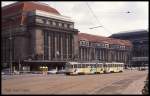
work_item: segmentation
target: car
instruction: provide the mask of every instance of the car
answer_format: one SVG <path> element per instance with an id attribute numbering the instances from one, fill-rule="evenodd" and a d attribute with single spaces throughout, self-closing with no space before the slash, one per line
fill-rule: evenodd
<path id="1" fill-rule="evenodd" d="M 63 74 L 67 71 L 63 70 L 59 70 L 55 73 L 58 74 Z"/>
<path id="2" fill-rule="evenodd" d="M 33 71 L 30 73 L 35 74 L 42 74 L 42 71 Z"/>
<path id="3" fill-rule="evenodd" d="M 57 72 L 57 70 L 56 69 L 52 69 L 46 72 L 49 74 L 56 74 Z"/>
<path id="4" fill-rule="evenodd" d="M 7 69 L 3 69 L 1 72 L 2 75 L 10 75 L 10 68 L 5 68 Z"/>

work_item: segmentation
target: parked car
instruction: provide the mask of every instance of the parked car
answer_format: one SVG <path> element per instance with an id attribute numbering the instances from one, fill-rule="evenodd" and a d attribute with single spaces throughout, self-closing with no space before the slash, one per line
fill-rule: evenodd
<path id="1" fill-rule="evenodd" d="M 5 68 L 7 69 L 3 69 L 1 72 L 2 75 L 10 75 L 10 68 Z"/>
<path id="2" fill-rule="evenodd" d="M 33 71 L 30 73 L 35 74 L 42 74 L 42 71 Z"/>
<path id="3" fill-rule="evenodd" d="M 55 73 L 58 74 L 63 74 L 67 71 L 63 70 L 59 70 Z"/>
<path id="4" fill-rule="evenodd" d="M 51 74 L 56 74 L 57 70 L 55 69 L 51 69 L 53 70 L 50 70 L 46 73 Z"/>

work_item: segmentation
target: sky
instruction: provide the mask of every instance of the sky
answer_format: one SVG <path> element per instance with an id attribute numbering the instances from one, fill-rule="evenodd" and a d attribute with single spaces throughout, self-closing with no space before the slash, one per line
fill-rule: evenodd
<path id="1" fill-rule="evenodd" d="M 126 31 L 135 30 L 144 29 L 148 30 L 148 2 L 144 1 L 127 1 L 110 1 L 104 2 L 100 1 L 90 2 L 91 1 L 85 2 L 81 1 L 79 2 L 71 1 L 73 2 L 63 1 L 57 1 L 53 2 L 48 1 L 42 2 L 44 1 L 40 1 L 38 2 L 45 3 L 59 11 L 60 14 L 66 16 L 70 17 L 75 23 L 75 29 L 77 29 L 82 33 L 86 33 L 95 35 L 106 36 L 106 37 L 111 35 L 115 33 Z M 12 1 L 2 1 L 2 6 L 9 5 L 7 4 L 15 3 Z M 96 26 L 101 26 L 99 27 Z"/>

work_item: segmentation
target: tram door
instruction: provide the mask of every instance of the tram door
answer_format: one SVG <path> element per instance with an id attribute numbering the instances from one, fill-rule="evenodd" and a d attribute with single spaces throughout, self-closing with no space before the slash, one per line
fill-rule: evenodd
<path id="1" fill-rule="evenodd" d="M 105 62 L 103 67 L 104 69 L 104 73 L 107 73 L 107 64 Z"/>

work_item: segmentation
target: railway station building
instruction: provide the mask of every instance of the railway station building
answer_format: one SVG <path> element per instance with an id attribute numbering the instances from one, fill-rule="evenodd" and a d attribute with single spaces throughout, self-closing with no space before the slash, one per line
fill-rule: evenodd
<path id="1" fill-rule="evenodd" d="M 13 70 L 24 70 L 28 71 L 33 70 L 37 70 L 41 66 L 46 66 L 50 69 L 53 68 L 58 67 L 58 69 L 64 67 L 65 63 L 71 61 L 76 61 L 89 62 L 98 60 L 108 62 L 124 62 L 128 64 L 130 58 L 130 54 L 132 47 L 131 41 L 104 37 L 87 34 L 78 32 L 80 31 L 74 28 L 74 21 L 72 21 L 70 17 L 64 16 L 60 14 L 57 10 L 53 8 L 48 5 L 37 2 L 17 2 L 12 4 L 2 7 L 2 31 L 1 36 L 2 34 L 1 43 L 1 63 L 3 67 L 13 67 Z"/>
<path id="2" fill-rule="evenodd" d="M 114 38 L 125 40 L 128 40 L 132 42 L 133 47 L 131 55 L 132 56 L 131 61 L 131 65 L 134 67 L 144 66 L 148 66 L 149 62 L 149 39 L 148 34 L 149 34 L 148 30 L 140 29 L 142 30 L 135 30 L 123 32 L 118 33 L 114 34 L 111 36 L 109 37 Z"/>
<path id="3" fill-rule="evenodd" d="M 126 66 L 129 66 L 131 57 L 130 53 L 132 49 L 132 45 L 130 41 L 126 40 L 123 40 L 111 38 L 100 36 L 92 35 L 83 33 L 79 33 L 79 55 L 80 61 L 87 61 L 91 62 L 92 61 L 109 62 L 121 62 L 125 63 Z"/>

